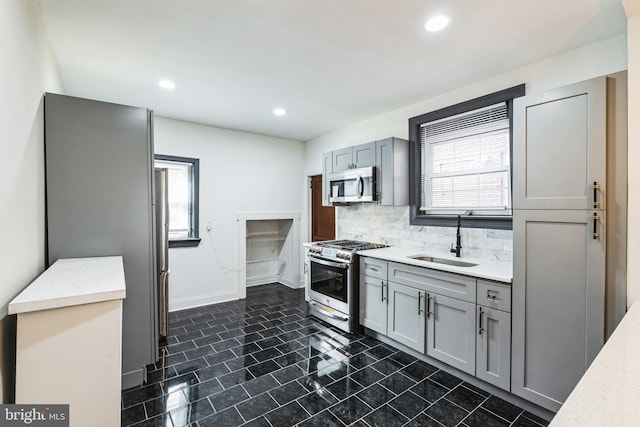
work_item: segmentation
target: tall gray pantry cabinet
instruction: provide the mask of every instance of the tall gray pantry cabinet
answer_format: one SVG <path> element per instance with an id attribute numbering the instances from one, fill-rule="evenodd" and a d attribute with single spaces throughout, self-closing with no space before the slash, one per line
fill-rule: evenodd
<path id="1" fill-rule="evenodd" d="M 123 312 L 122 389 L 142 384 L 145 374 L 145 365 L 156 362 L 158 349 L 155 240 L 153 198 L 153 159 L 152 112 L 146 109 L 113 104 L 48 93 L 45 97 L 45 136 L 48 265 L 61 258 L 123 255 L 126 289 Z"/>
<path id="2" fill-rule="evenodd" d="M 602 347 L 604 338 L 606 224 L 605 197 L 607 189 L 606 174 L 607 111 L 606 78 L 602 77 L 538 94 L 514 99 L 513 190 L 514 274 L 512 293 L 512 393 L 553 411 L 558 410 Z"/>

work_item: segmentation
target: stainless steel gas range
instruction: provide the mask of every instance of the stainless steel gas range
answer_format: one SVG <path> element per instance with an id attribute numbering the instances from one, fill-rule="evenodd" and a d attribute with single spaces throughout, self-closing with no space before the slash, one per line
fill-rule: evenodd
<path id="1" fill-rule="evenodd" d="M 359 324 L 358 314 L 359 310 L 358 261 L 357 251 L 385 247 L 386 245 L 350 240 L 333 240 L 313 243 L 309 249 L 310 272 L 309 289 L 309 314 L 319 318 L 345 331 L 354 333 L 363 330 Z"/>

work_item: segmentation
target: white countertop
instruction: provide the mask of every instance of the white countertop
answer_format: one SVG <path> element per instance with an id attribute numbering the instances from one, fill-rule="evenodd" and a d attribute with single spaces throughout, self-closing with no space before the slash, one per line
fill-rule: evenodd
<path id="1" fill-rule="evenodd" d="M 507 283 L 511 283 L 513 276 L 513 267 L 511 262 L 492 261 L 470 258 L 457 258 L 451 254 L 445 254 L 413 248 L 389 247 L 385 248 L 357 251 L 357 255 L 366 256 L 416 266 L 422 267 L 480 278 Z M 463 267 L 424 261 L 409 258 L 409 256 L 423 255 L 460 261 L 476 264 L 476 266 L 468 267 Z"/>
<path id="2" fill-rule="evenodd" d="M 8 314 L 16 314 L 118 299 L 124 299 L 126 295 L 126 289 L 122 256 L 117 256 L 107 257 L 60 259 L 36 279 L 15 298 L 8 304 Z"/>
<path id="3" fill-rule="evenodd" d="M 640 329 L 640 302 L 635 302 L 629 310 L 552 421 L 550 426 L 636 426 L 640 421 L 640 341 L 638 337 Z"/>

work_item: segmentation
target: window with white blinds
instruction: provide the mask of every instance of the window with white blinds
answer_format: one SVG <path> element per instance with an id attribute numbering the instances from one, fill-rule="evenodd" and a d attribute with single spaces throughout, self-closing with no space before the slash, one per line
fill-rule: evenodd
<path id="1" fill-rule="evenodd" d="M 445 214 L 468 213 L 475 215 L 511 215 L 510 142 L 509 120 L 506 101 L 490 106 L 429 122 L 420 124 L 419 136 L 421 158 L 420 209 L 423 213 Z"/>

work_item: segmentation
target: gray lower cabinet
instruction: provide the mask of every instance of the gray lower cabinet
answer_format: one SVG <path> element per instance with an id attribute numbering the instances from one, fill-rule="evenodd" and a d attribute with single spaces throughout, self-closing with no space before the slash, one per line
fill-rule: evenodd
<path id="1" fill-rule="evenodd" d="M 388 289 L 386 284 L 386 280 L 361 274 L 359 286 L 360 286 L 359 319 L 361 325 L 374 331 L 386 335 L 387 333 L 387 297 Z"/>
<path id="2" fill-rule="evenodd" d="M 557 411 L 580 379 L 603 345 L 604 333 L 605 234 L 602 227 L 604 212 L 600 213 L 595 225 L 600 234 L 594 239 L 593 232 L 594 222 L 593 211 L 572 210 L 516 210 L 513 215 L 514 253 L 513 309 L 512 360 L 512 392 L 549 410 Z"/>
<path id="3" fill-rule="evenodd" d="M 434 358 L 470 374 L 475 375 L 476 330 L 475 315 L 475 304 L 442 295 L 427 293 L 427 345 L 426 354 Z"/>
<path id="4" fill-rule="evenodd" d="M 426 292 L 417 289 L 409 286 L 402 285 L 397 283 L 388 282 L 388 291 L 387 336 L 417 351 L 425 353 L 425 306 Z"/>
<path id="5" fill-rule="evenodd" d="M 503 389 L 510 392 L 511 345 L 511 314 L 503 311 L 483 306 L 478 306 L 477 312 L 478 318 L 478 330 L 476 340 L 476 377 Z"/>

